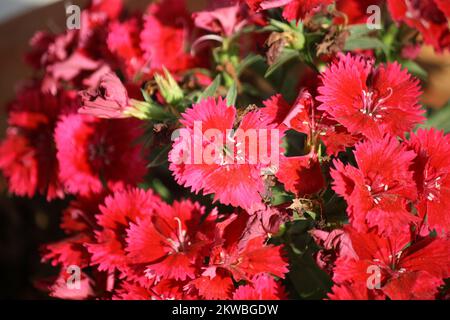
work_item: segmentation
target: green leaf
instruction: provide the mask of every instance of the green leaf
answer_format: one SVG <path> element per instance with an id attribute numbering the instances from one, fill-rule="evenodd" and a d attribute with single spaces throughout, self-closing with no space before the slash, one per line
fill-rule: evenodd
<path id="1" fill-rule="evenodd" d="M 147 166 L 147 168 L 152 168 L 160 166 L 168 162 L 168 154 L 171 147 L 171 145 L 169 144 L 161 148 L 161 150 L 157 151 L 156 155 L 155 156 Z"/>
<path id="2" fill-rule="evenodd" d="M 237 87 L 236 83 L 233 83 L 233 84 L 229 90 L 227 94 L 226 99 L 227 106 L 235 106 L 237 97 Z"/>
<path id="3" fill-rule="evenodd" d="M 372 30 L 370 30 L 367 26 L 367 24 L 363 23 L 365 24 L 358 24 L 350 26 L 348 30 L 349 30 L 351 37 L 360 37 L 368 35 Z"/>
<path id="4" fill-rule="evenodd" d="M 348 38 L 344 49 L 347 51 L 352 51 L 356 49 L 381 49 L 387 54 L 389 50 L 385 44 L 380 40 L 369 35 L 374 30 L 370 30 L 367 26 L 367 24 L 357 24 L 349 27 L 350 36 Z"/>
<path id="5" fill-rule="evenodd" d="M 213 82 L 211 83 L 199 97 L 197 102 L 199 102 L 206 98 L 211 97 L 213 97 L 217 91 L 218 87 L 220 86 L 221 80 L 221 74 L 217 75 Z"/>
<path id="6" fill-rule="evenodd" d="M 291 263 L 290 270 L 288 277 L 292 283 L 298 295 L 303 299 L 314 300 L 326 298 L 328 292 L 330 292 L 333 283 L 329 275 L 318 267 L 310 253 L 308 253 L 301 256 L 299 255 L 291 255 Z"/>
<path id="7" fill-rule="evenodd" d="M 170 191 L 159 179 L 155 178 L 150 182 L 150 187 L 166 201 L 170 201 L 172 197 Z"/>
<path id="8" fill-rule="evenodd" d="M 284 243 L 290 245 L 285 247 L 288 249 L 290 265 L 290 271 L 288 274 L 289 283 L 301 299 L 323 299 L 331 289 L 333 284 L 330 276 L 317 265 L 313 256 L 319 248 L 309 232 L 315 225 L 314 221 L 309 219 L 304 219 L 295 221 L 286 224 L 286 231 L 284 234 Z"/>
<path id="9" fill-rule="evenodd" d="M 317 220 L 318 214 L 312 211 L 306 211 L 306 212 L 313 220 Z"/>
<path id="10" fill-rule="evenodd" d="M 283 204 L 287 202 L 292 201 L 292 196 L 284 191 L 283 189 L 277 186 L 275 186 L 272 190 L 272 202 L 271 202 L 274 206 L 277 205 Z"/>
<path id="11" fill-rule="evenodd" d="M 239 64 L 236 69 L 238 76 L 240 76 L 243 71 L 250 66 L 256 63 L 264 60 L 262 56 L 253 54 L 250 54 L 244 58 Z"/>
<path id="12" fill-rule="evenodd" d="M 363 36 L 365 37 L 349 37 L 346 42 L 344 49 L 344 50 L 349 51 L 353 51 L 357 49 L 382 49 L 386 54 L 389 51 L 385 44 L 378 39 L 371 37 L 367 37 Z"/>
<path id="13" fill-rule="evenodd" d="M 166 109 L 162 106 L 153 101 L 146 102 L 134 99 L 130 99 L 130 107 L 125 110 L 124 114 L 143 120 L 148 120 L 161 121 L 173 119 L 174 115 L 170 111 Z"/>
<path id="14" fill-rule="evenodd" d="M 153 101 L 146 90 L 142 89 L 141 88 L 141 92 L 145 101 L 148 102 L 153 102 Z"/>
<path id="15" fill-rule="evenodd" d="M 265 74 L 266 79 L 269 76 L 283 65 L 292 60 L 299 57 L 299 52 L 295 50 L 285 49 L 278 59 L 268 68 Z"/>
<path id="16" fill-rule="evenodd" d="M 407 68 L 409 72 L 418 77 L 422 79 L 426 79 L 428 76 L 428 74 L 426 70 L 422 68 L 419 64 L 414 61 L 410 60 L 407 60 L 401 63 L 403 67 Z"/>
<path id="17" fill-rule="evenodd" d="M 273 19 L 270 19 L 269 23 L 270 25 L 276 27 L 274 28 L 278 28 L 278 30 L 288 32 L 286 31 L 291 31 L 291 27 L 290 24 Z"/>
<path id="18" fill-rule="evenodd" d="M 290 23 L 291 28 L 299 33 L 303 33 L 304 27 L 302 22 L 296 20 L 292 20 Z"/>
<path id="19" fill-rule="evenodd" d="M 278 32 L 281 30 L 277 27 L 272 25 L 267 25 L 267 26 L 260 28 L 259 28 L 255 31 L 258 33 L 274 32 Z"/>
<path id="20" fill-rule="evenodd" d="M 444 130 L 446 132 L 450 132 L 450 102 L 447 106 L 440 110 L 433 112 L 424 126 L 426 128 L 436 128 L 440 130 Z"/>

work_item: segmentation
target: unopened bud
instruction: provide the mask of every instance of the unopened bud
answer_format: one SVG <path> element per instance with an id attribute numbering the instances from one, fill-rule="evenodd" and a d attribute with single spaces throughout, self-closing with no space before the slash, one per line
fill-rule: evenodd
<path id="1" fill-rule="evenodd" d="M 155 80 L 158 86 L 160 92 L 166 102 L 172 105 L 176 105 L 180 103 L 183 99 L 184 95 L 182 90 L 177 83 L 170 73 L 164 67 L 164 75 L 155 74 Z"/>

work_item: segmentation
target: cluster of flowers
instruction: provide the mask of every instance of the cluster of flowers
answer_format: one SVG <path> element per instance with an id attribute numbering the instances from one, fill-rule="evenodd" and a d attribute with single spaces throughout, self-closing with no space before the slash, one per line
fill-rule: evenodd
<path id="1" fill-rule="evenodd" d="M 10 193 L 20 196 L 45 196 L 48 201 L 61 197 L 70 201 L 62 216 L 61 227 L 68 237 L 43 247 L 43 260 L 61 268 L 58 277 L 47 287 L 51 296 L 72 299 L 282 299 L 292 297 L 294 276 L 287 277 L 294 263 L 295 241 L 283 235 L 298 221 L 313 220 L 312 228 L 305 232 L 313 238 L 318 248 L 313 254 L 316 263 L 333 281 L 327 299 L 435 299 L 448 295 L 444 280 L 450 276 L 450 138 L 435 129 L 413 131 L 426 119 L 419 103 L 420 83 L 397 62 L 378 63 L 376 55 L 371 49 L 347 54 L 329 52 L 320 59 L 324 70 L 290 91 L 300 92 L 292 104 L 276 93 L 256 107 L 238 108 L 230 92 L 246 93 L 237 68 L 245 56 L 260 49 L 268 34 L 271 14 L 279 12 L 286 21 L 282 46 L 287 46 L 300 22 L 314 29 L 314 18 L 335 9 L 332 22 L 344 26 L 365 22 L 366 7 L 374 2 L 380 5 L 385 1 L 323 0 L 246 0 L 211 1 L 206 10 L 191 14 L 184 0 L 167 0 L 151 3 L 144 13 L 124 15 L 121 0 L 96 0 L 82 13 L 81 28 L 56 35 L 39 31 L 31 40 L 32 51 L 25 58 L 37 71 L 8 107 L 8 131 L 0 147 L 0 168 L 7 179 Z M 181 127 L 191 133 L 199 120 L 203 132 L 211 128 L 222 132 L 227 146 L 212 137 L 193 147 L 218 150 L 225 155 L 238 146 L 229 129 L 279 130 L 280 140 L 267 146 L 279 151 L 277 166 L 248 159 L 248 152 L 237 162 L 227 162 L 224 156 L 214 163 L 183 162 L 185 144 L 181 137 L 168 141 L 165 133 Z M 390 0 L 386 3 L 393 20 L 419 32 L 423 41 L 441 52 L 450 46 L 450 5 L 444 0 Z M 168 203 L 142 183 L 148 181 L 148 165 L 158 145 L 170 145 L 167 168 L 177 183 L 193 193 L 202 194 L 205 205 L 185 199 Z M 327 224 L 324 196 L 329 191 L 345 199 L 347 220 Z M 302 155 L 288 156 L 288 131 L 306 136 Z M 222 74 L 225 88 L 230 90 L 226 99 L 203 95 L 217 87 L 213 74 Z M 80 289 L 67 287 L 71 265 L 82 269 Z M 281 188 L 288 198 L 277 202 L 274 195 Z M 369 285 L 370 270 L 376 270 L 374 286 Z M 220 209 L 211 207 L 208 195 L 212 194 Z M 210 41 L 220 41 L 221 48 L 214 48 Z M 418 32 L 411 45 L 418 46 Z"/>
<path id="2" fill-rule="evenodd" d="M 71 237 L 47 246 L 44 259 L 63 266 L 60 278 L 52 287 L 53 295 L 64 298 L 82 298 L 97 297 L 122 299 L 278 299 L 286 296 L 283 287 L 274 277 L 283 278 L 288 269 L 280 247 L 265 243 L 269 233 L 279 227 L 276 212 L 265 212 L 256 217 L 243 212 L 221 217 L 215 209 L 209 212 L 202 206 L 189 200 L 175 201 L 172 205 L 168 205 L 152 192 L 139 189 L 129 189 L 116 192 L 104 200 L 104 206 L 90 198 L 81 198 L 73 202 L 65 212 L 61 226 Z M 70 276 L 65 271 L 71 264 L 86 268 L 93 265 L 100 274 L 93 277 L 83 273 L 80 290 L 69 290 L 65 284 Z M 242 283 L 236 289 L 234 282 Z"/>

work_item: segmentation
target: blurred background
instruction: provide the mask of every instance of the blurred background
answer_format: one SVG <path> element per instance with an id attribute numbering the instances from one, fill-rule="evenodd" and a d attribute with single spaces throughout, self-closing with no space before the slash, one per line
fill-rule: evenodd
<path id="1" fill-rule="evenodd" d="M 37 198 L 32 200 L 8 197 L 4 180 L 0 176 L 0 298 L 33 299 L 48 298 L 45 294 L 36 290 L 34 284 L 37 279 L 53 274 L 56 270 L 49 266 L 40 263 L 39 245 L 56 240 L 63 235 L 58 227 L 60 220 L 60 213 L 64 206 L 63 202 L 46 203 L 43 199 Z M 35 32 L 42 29 L 47 29 L 57 32 L 63 32 L 65 25 L 65 4 L 70 3 L 56 0 L 0 0 L 0 137 L 3 137 L 5 129 L 5 116 L 4 107 L 14 96 L 16 88 L 22 80 L 30 75 L 30 70 L 21 59 L 28 48 L 28 42 Z M 436 55 L 431 48 L 424 47 L 419 59 L 420 65 L 428 72 L 429 77 L 423 98 L 423 104 L 435 110 L 444 107 L 450 99 L 450 53 Z M 124 0 L 125 4 L 130 10 L 146 7 L 150 0 Z M 202 7 L 204 0 L 191 0 L 191 7 Z M 70 1 L 71 4 L 86 5 L 87 1 Z M 440 123 L 441 127 L 445 126 L 450 127 L 450 123 Z"/>

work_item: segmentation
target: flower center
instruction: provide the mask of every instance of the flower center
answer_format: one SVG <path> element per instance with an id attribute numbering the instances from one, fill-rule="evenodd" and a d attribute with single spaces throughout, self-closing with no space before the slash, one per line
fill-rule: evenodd
<path id="1" fill-rule="evenodd" d="M 372 198 L 375 205 L 379 205 L 383 198 L 394 193 L 394 190 L 398 184 L 396 181 L 392 181 L 386 182 L 385 178 L 379 175 L 371 176 L 365 178 L 365 185 L 369 193 Z"/>
<path id="2" fill-rule="evenodd" d="M 187 235 L 186 237 L 187 232 L 183 229 L 181 220 L 177 217 L 173 218 L 177 223 L 177 227 L 175 231 L 175 239 L 173 238 L 166 238 L 167 241 L 174 251 L 175 252 L 183 252 L 186 248 L 186 244 L 188 245 L 192 244 L 188 241 Z"/>
<path id="3" fill-rule="evenodd" d="M 440 176 L 428 177 L 430 171 L 426 170 L 425 169 L 424 193 L 427 198 L 427 200 L 431 202 L 435 201 L 439 201 L 440 194 L 441 192 L 442 176 Z"/>
<path id="4" fill-rule="evenodd" d="M 241 142 L 237 142 L 234 136 L 231 134 L 226 136 L 227 140 L 223 147 L 223 149 L 219 151 L 215 163 L 221 166 L 228 166 L 226 167 L 229 171 L 229 167 L 228 165 L 242 162 L 244 159 L 241 148 L 239 147 L 243 144 Z"/>
<path id="5" fill-rule="evenodd" d="M 360 110 L 360 112 L 370 117 L 376 121 L 380 120 L 384 117 L 382 113 L 388 108 L 385 102 L 393 95 L 393 90 L 389 86 L 387 94 L 383 97 L 378 97 L 376 93 L 371 90 L 369 91 L 363 90 L 362 95 L 362 107 Z"/>
<path id="6" fill-rule="evenodd" d="M 105 138 L 106 137 L 102 137 L 96 141 L 92 141 L 89 145 L 88 150 L 89 159 L 93 167 L 98 170 L 103 167 L 111 164 L 112 154 L 115 148 L 112 144 L 108 144 Z"/>
<path id="7" fill-rule="evenodd" d="M 373 185 L 366 185 L 366 187 L 370 194 L 372 198 L 374 203 L 377 205 L 381 203 L 382 198 L 387 191 L 389 190 L 389 186 L 386 184 L 382 183 L 373 188 Z"/>
<path id="8" fill-rule="evenodd" d="M 401 250 L 397 252 L 397 253 L 389 255 L 386 260 L 374 259 L 372 260 L 380 269 L 384 271 L 391 276 L 400 273 L 400 274 L 406 272 L 406 268 L 400 267 L 400 262 L 403 251 Z"/>

